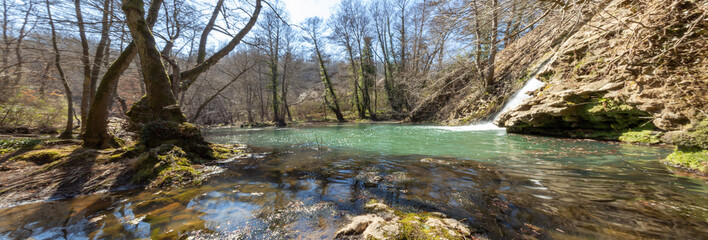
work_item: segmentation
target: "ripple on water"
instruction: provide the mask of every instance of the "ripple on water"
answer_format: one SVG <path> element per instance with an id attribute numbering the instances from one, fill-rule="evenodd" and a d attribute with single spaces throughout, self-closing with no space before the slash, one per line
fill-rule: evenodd
<path id="1" fill-rule="evenodd" d="M 706 180 L 676 175 L 657 162 L 671 151 L 666 148 L 512 135 L 501 132 L 452 132 L 423 126 L 385 125 L 342 125 L 331 127 L 244 130 L 224 128 L 204 131 L 211 141 L 226 143 L 247 143 L 256 151 L 269 153 L 248 155 L 219 163 L 224 171 L 195 188 L 155 192 L 130 192 L 106 193 L 67 200 L 28 204 L 12 208 L 0 209 L 0 239 L 30 238 L 51 239 L 68 237 L 78 239 L 95 237 L 118 238 L 171 237 L 187 234 L 200 238 L 262 239 L 326 239 L 347 222 L 348 217 L 363 214 L 362 205 L 373 197 L 405 212 L 438 211 L 465 222 L 492 238 L 589 238 L 612 239 L 665 238 L 694 238 L 708 235 L 708 187 Z"/>

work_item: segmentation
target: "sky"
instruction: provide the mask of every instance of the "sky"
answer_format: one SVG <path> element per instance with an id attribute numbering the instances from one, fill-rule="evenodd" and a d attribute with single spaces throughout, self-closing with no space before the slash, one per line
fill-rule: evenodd
<path id="1" fill-rule="evenodd" d="M 332 7 L 341 1 L 339 0 L 283 0 L 290 14 L 291 20 L 292 22 L 297 24 L 302 23 L 305 19 L 309 17 L 318 16 L 326 19 L 331 15 L 331 11 Z"/>

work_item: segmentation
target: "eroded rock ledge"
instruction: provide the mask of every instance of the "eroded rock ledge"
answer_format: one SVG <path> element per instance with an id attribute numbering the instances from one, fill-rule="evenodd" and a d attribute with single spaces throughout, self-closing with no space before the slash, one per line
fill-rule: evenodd
<path id="1" fill-rule="evenodd" d="M 708 170 L 708 139 L 700 136 L 708 134 L 708 60 L 708 37 L 705 4 L 687 1 L 669 0 L 635 1 L 614 0 L 592 17 L 589 22 L 566 40 L 553 52 L 548 65 L 535 76 L 548 84 L 545 88 L 534 93 L 535 96 L 513 110 L 502 114 L 495 124 L 506 127 L 509 132 L 618 141 L 649 144 L 664 143 L 677 145 L 676 152 L 666 160 L 672 164 L 704 172 Z"/>

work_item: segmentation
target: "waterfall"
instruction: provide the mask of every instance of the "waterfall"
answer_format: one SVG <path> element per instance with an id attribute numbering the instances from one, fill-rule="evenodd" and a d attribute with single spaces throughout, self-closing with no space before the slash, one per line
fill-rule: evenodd
<path id="1" fill-rule="evenodd" d="M 533 77 L 525 83 L 525 84 L 519 91 L 515 93 L 505 105 L 499 113 L 497 113 L 491 121 L 484 122 L 476 124 L 466 126 L 448 127 L 435 127 L 436 129 L 440 129 L 452 131 L 480 131 L 499 130 L 503 130 L 506 128 L 497 127 L 493 122 L 503 113 L 507 111 L 511 110 L 515 108 L 521 104 L 526 100 L 533 97 L 525 93 L 530 91 L 534 91 L 544 86 L 546 84 L 540 81 L 535 77 Z"/>

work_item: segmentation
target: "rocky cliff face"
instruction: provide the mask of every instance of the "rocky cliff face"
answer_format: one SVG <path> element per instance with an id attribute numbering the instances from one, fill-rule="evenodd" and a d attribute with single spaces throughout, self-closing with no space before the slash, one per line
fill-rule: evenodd
<path id="1" fill-rule="evenodd" d="M 502 114 L 495 124 L 505 127 L 510 132 L 623 141 L 653 144 L 663 142 L 677 145 L 677 151 L 666 160 L 670 163 L 707 173 L 708 167 L 708 108 L 708 1 L 659 0 L 645 1 L 615 0 L 606 5 L 572 36 L 563 42 L 553 54 L 548 64 L 537 76 L 548 84 L 546 88 L 536 92 L 535 96 L 513 110 Z"/>
<path id="2" fill-rule="evenodd" d="M 414 109 L 410 114 L 409 120 L 416 122 L 437 122 L 452 125 L 464 125 L 487 120 L 499 112 L 512 95 L 522 87 L 525 81 L 537 74 L 540 66 L 549 61 L 559 46 L 573 36 L 589 22 L 595 14 L 607 5 L 609 1 L 589 2 L 571 6 L 560 7 L 547 15 L 544 19 L 523 37 L 511 43 L 498 54 L 495 66 L 493 93 L 486 92 L 482 85 L 483 79 L 472 61 L 460 61 L 449 67 L 423 91 L 424 98 Z"/>
<path id="3" fill-rule="evenodd" d="M 508 128 L 508 132 L 646 143 L 651 144 L 663 142 L 678 145 L 677 153 L 686 152 L 693 155 L 673 158 L 682 160 L 673 162 L 683 166 L 702 164 L 708 172 L 708 150 L 701 146 L 708 146 L 708 141 L 700 133 L 708 133 L 708 0 L 693 1 L 683 0 L 607 0 L 603 1 L 584 1 L 549 15 L 541 24 L 522 38 L 505 48 L 500 54 L 496 66 L 496 93 L 485 92 L 477 81 L 472 63 L 466 68 L 457 66 L 431 86 L 434 91 L 410 115 L 412 121 L 432 121 L 455 125 L 462 125 L 487 120 L 500 110 L 509 97 L 520 88 L 526 80 L 535 77 L 547 83 L 546 87 L 533 93 L 534 97 L 511 111 L 502 114 L 495 124 Z"/>
<path id="4" fill-rule="evenodd" d="M 548 66 L 538 76 L 550 84 L 534 97 L 514 110 L 501 115 L 497 122 L 498 125 L 507 127 L 510 132 L 516 132 L 566 136 L 617 139 L 623 132 L 641 130 L 675 131 L 682 130 L 691 123 L 695 124 L 708 116 L 708 62 L 706 58 L 708 51 L 708 38 L 706 14 L 706 1 L 691 2 L 687 1 L 660 0 L 656 1 L 613 1 L 592 17 L 590 21 L 562 44 L 552 57 Z"/>

